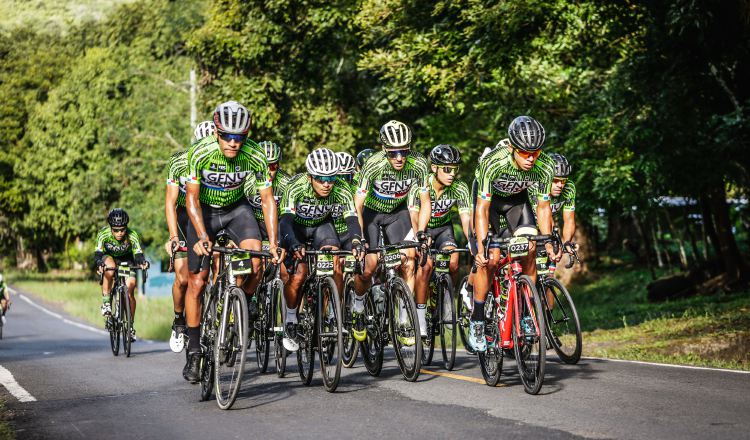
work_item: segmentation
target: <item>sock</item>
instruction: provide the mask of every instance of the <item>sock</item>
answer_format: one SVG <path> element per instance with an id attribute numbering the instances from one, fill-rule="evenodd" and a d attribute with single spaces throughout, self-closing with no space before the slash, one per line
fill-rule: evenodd
<path id="1" fill-rule="evenodd" d="M 417 314 L 421 330 L 422 329 L 426 329 L 426 304 L 417 304 Z"/>
<path id="2" fill-rule="evenodd" d="M 102 297 L 103 304 L 108 304 L 111 302 L 111 298 L 110 298 L 109 294 L 104 293 L 103 292 Z"/>
<path id="3" fill-rule="evenodd" d="M 355 312 L 360 313 L 364 310 L 364 302 L 365 296 L 364 294 L 362 295 L 355 295 L 353 307 L 353 311 Z"/>
<path id="4" fill-rule="evenodd" d="M 180 312 L 174 311 L 174 319 L 176 323 L 180 324 L 184 324 L 185 319 L 184 314 L 184 312 Z"/>
<path id="5" fill-rule="evenodd" d="M 484 311 L 485 301 L 481 301 L 474 300 L 474 307 L 472 313 L 471 320 L 474 321 L 484 321 L 485 317 L 484 315 L 485 315 Z"/>
<path id="6" fill-rule="evenodd" d="M 187 335 L 189 339 L 188 346 L 188 352 L 200 352 L 200 327 L 187 327 Z"/>
<path id="7" fill-rule="evenodd" d="M 291 308 L 287 310 L 285 323 L 297 323 L 297 313 L 296 309 L 292 308 Z"/>
<path id="8" fill-rule="evenodd" d="M 473 293 L 473 285 L 472 285 L 467 282 L 465 286 L 466 291 L 470 293 Z"/>

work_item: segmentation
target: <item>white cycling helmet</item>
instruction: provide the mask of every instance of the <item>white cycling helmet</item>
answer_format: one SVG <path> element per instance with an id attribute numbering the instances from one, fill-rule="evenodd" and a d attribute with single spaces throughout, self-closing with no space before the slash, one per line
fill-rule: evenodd
<path id="1" fill-rule="evenodd" d="M 218 131 L 231 134 L 239 134 L 243 135 L 248 133 L 250 126 L 250 113 L 244 106 L 235 101 L 229 101 L 218 105 L 214 113 L 214 123 Z"/>
<path id="2" fill-rule="evenodd" d="M 216 127 L 212 121 L 203 121 L 196 126 L 194 131 L 194 135 L 196 140 L 201 140 L 206 137 L 215 133 L 216 131 Z"/>
<path id="3" fill-rule="evenodd" d="M 327 148 L 319 148 L 314 150 L 307 156 L 306 163 L 307 172 L 311 175 L 316 176 L 334 176 L 339 174 L 339 160 L 336 154 L 331 150 Z"/>
<path id="4" fill-rule="evenodd" d="M 391 120 L 382 126 L 380 130 L 380 140 L 385 149 L 409 149 L 412 138 L 412 133 L 410 128 L 405 124 L 395 120 Z"/>
<path id="5" fill-rule="evenodd" d="M 339 162 L 339 174 L 351 174 L 356 172 L 356 163 L 354 157 L 350 154 L 346 152 L 339 152 L 335 153 L 338 158 Z"/>
<path id="6" fill-rule="evenodd" d="M 277 144 L 271 141 L 263 141 L 258 144 L 264 149 L 268 164 L 269 163 L 276 163 L 281 160 L 282 154 L 280 149 Z"/>

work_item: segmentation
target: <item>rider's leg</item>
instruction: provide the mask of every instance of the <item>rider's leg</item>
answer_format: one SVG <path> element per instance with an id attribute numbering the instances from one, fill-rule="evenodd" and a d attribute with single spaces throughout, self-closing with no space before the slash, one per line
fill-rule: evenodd
<path id="1" fill-rule="evenodd" d="M 110 303 L 110 293 L 113 285 L 114 273 L 113 271 L 108 271 L 105 269 L 111 269 L 116 268 L 116 264 L 113 258 L 107 255 L 104 259 L 105 270 L 103 275 L 102 284 L 102 298 L 103 306 Z"/>
<path id="2" fill-rule="evenodd" d="M 131 313 L 131 318 L 134 322 L 135 318 L 136 304 L 136 300 L 134 295 L 134 291 L 137 283 L 136 277 L 132 276 L 127 279 L 126 286 L 128 291 L 128 295 L 130 303 Z"/>
<path id="3" fill-rule="evenodd" d="M 179 316 L 184 318 L 185 299 L 188 283 L 188 276 L 187 259 L 185 258 L 174 259 L 175 279 L 172 287 L 173 307 L 174 307 L 175 317 Z"/>
<path id="4" fill-rule="evenodd" d="M 261 267 L 262 269 L 262 262 L 260 258 L 253 258 L 252 263 L 253 273 L 249 276 L 247 281 L 245 282 L 244 277 L 237 277 L 237 282 L 243 289 L 248 296 L 252 296 L 261 280 L 262 274 Z M 242 241 L 241 240 L 239 247 L 245 249 L 256 251 L 260 251 L 263 243 L 259 240 L 253 239 L 247 239 Z"/>

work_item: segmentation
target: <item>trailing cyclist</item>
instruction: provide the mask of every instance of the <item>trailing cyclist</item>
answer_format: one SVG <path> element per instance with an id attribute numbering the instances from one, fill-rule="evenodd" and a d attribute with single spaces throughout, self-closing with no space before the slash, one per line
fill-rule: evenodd
<path id="1" fill-rule="evenodd" d="M 560 215 L 561 212 L 563 224 L 562 231 L 562 239 L 564 248 L 571 246 L 578 247 L 572 244 L 576 229 L 575 216 L 575 206 L 576 188 L 574 182 L 569 179 L 572 168 L 565 156 L 553 152 L 550 156 L 554 162 L 554 176 L 552 182 L 550 197 L 550 205 L 555 223 L 559 225 Z"/>
<path id="2" fill-rule="evenodd" d="M 440 250 L 450 250 L 458 247 L 455 237 L 451 213 L 457 210 L 465 237 L 470 237 L 471 209 L 470 192 L 466 183 L 457 179 L 461 156 L 458 149 L 450 145 L 441 144 L 432 149 L 429 156 L 432 171 L 428 178 L 428 186 L 431 203 L 431 215 L 427 226 L 427 231 L 432 238 L 434 248 Z M 429 297 L 430 280 L 433 270 L 433 262 L 428 259 L 424 266 L 417 268 L 417 277 L 415 295 L 417 304 L 426 302 Z M 421 210 L 418 188 L 414 187 L 409 194 L 408 205 L 413 217 L 412 221 L 416 223 L 416 218 Z M 455 280 L 458 267 L 458 253 L 451 254 L 450 268 L 451 278 Z M 420 328 L 426 328 L 426 323 L 422 320 L 425 315 L 420 315 Z"/>
<path id="3" fill-rule="evenodd" d="M 12 301 L 11 301 L 9 289 L 8 289 L 2 274 L 0 274 L 0 320 L 1 318 L 4 325 L 5 321 L 5 316 Z"/>
<path id="4" fill-rule="evenodd" d="M 168 161 L 165 202 L 165 213 L 169 234 L 169 241 L 164 245 L 167 253 L 171 258 L 173 250 L 186 246 L 186 232 L 189 220 L 185 206 L 185 183 L 188 177 L 187 154 L 188 150 L 183 150 L 172 155 Z M 172 288 L 174 316 L 170 341 L 170 346 L 176 351 L 180 351 L 183 344 L 182 336 L 186 329 L 184 310 L 185 298 L 188 282 L 187 253 L 183 251 L 175 251 L 174 264 L 175 279 Z M 197 142 L 215 133 L 215 124 L 211 121 L 203 121 L 197 125 L 194 131 L 194 135 Z"/>
<path id="5" fill-rule="evenodd" d="M 288 351 L 296 351 L 299 347 L 297 332 L 297 309 L 300 303 L 300 289 L 307 275 L 309 269 L 304 261 L 305 247 L 309 242 L 314 250 L 327 249 L 339 249 L 343 245 L 354 250 L 356 255 L 363 254 L 362 235 L 350 189 L 339 181 L 337 177 L 339 167 L 338 158 L 334 152 L 326 148 L 318 148 L 308 155 L 306 161 L 306 172 L 293 177 L 281 203 L 280 229 L 283 240 L 282 244 L 290 256 L 282 267 L 282 278 L 285 282 L 284 293 L 288 307 L 285 322 L 283 345 Z M 345 223 L 352 233 L 348 243 L 341 243 L 335 229 L 332 217 L 334 210 L 342 210 Z M 296 268 L 291 274 L 292 260 L 297 260 Z"/>
<path id="6" fill-rule="evenodd" d="M 103 273 L 102 292 L 102 299 L 103 303 L 101 309 L 102 317 L 111 314 L 110 294 L 113 284 L 114 272 L 105 269 L 114 269 L 126 261 L 131 268 L 147 269 L 148 265 L 143 252 L 140 235 L 134 230 L 128 227 L 129 217 L 125 210 L 118 208 L 114 208 L 109 213 L 107 218 L 108 226 L 101 229 L 98 234 L 94 257 L 95 265 L 99 274 Z M 131 272 L 126 282 L 133 320 L 135 319 L 136 303 L 134 292 L 136 285 L 135 273 Z M 131 329 L 131 341 L 137 340 L 134 325 Z"/>
<path id="7" fill-rule="evenodd" d="M 428 166 L 426 159 L 421 154 L 411 151 L 412 133 L 409 127 L 401 122 L 393 120 L 383 125 L 380 130 L 380 139 L 383 149 L 370 157 L 362 168 L 355 201 L 357 211 L 368 245 L 376 248 L 381 240 L 380 232 L 382 227 L 385 243 L 394 244 L 408 240 L 418 240 L 429 245 L 430 237 L 426 230 L 430 215 L 429 209 L 420 211 L 416 224 L 412 224 L 407 205 L 407 196 L 413 187 L 417 187 L 418 197 L 422 206 L 430 206 L 430 196 L 427 188 Z M 363 276 L 355 279 L 356 295 L 353 308 L 353 323 L 355 338 L 361 342 L 366 338 L 366 331 L 363 317 L 364 305 L 364 296 L 371 283 L 371 279 L 376 268 L 378 256 L 374 253 L 366 256 Z M 412 248 L 401 251 L 404 256 L 400 271 L 409 288 L 414 292 L 416 251 Z M 417 312 L 422 322 L 426 313 L 426 303 L 417 301 Z M 422 335 L 426 335 L 426 328 L 421 328 Z"/>
<path id="8" fill-rule="evenodd" d="M 263 148 L 268 164 L 269 175 L 272 183 L 273 195 L 278 210 L 282 197 L 286 190 L 291 176 L 279 168 L 282 157 L 282 152 L 279 146 L 275 143 L 271 141 L 263 141 L 258 144 Z M 265 221 L 262 206 L 262 200 L 258 191 L 254 176 L 248 176 L 244 185 L 245 192 L 259 226 L 262 240 L 265 246 L 268 242 L 268 234 L 265 225 Z"/>
<path id="9" fill-rule="evenodd" d="M 258 225 L 243 189 L 245 181 L 249 176 L 253 175 L 260 196 L 269 242 L 269 251 L 275 256 L 278 247 L 277 222 L 277 212 L 265 152 L 258 144 L 248 138 L 250 123 L 250 114 L 245 107 L 233 100 L 219 105 L 214 112 L 216 135 L 207 137 L 192 146 L 188 153 L 188 179 L 186 185 L 186 209 L 190 220 L 186 233 L 188 257 L 189 281 L 185 305 L 188 341 L 188 358 L 183 373 L 185 379 L 194 383 L 198 380 L 201 356 L 200 335 L 201 295 L 207 283 L 213 243 L 218 232 L 223 229 L 240 248 L 261 251 L 261 237 Z M 245 292 L 254 292 L 260 277 L 260 260 L 253 259 L 253 274 Z M 242 278 L 238 277 L 238 283 L 242 284 Z M 283 254 L 274 259 L 283 258 Z"/>
<path id="10" fill-rule="evenodd" d="M 368 148 L 360 151 L 356 156 L 356 160 L 355 173 L 353 177 L 352 182 L 355 186 L 358 186 L 362 169 L 365 163 L 372 155 L 376 153 L 376 150 Z"/>
<path id="11" fill-rule="evenodd" d="M 476 172 L 475 212 L 474 223 L 476 242 L 473 247 L 477 271 L 473 279 L 474 301 L 469 334 L 469 343 L 477 351 L 486 351 L 486 341 L 484 337 L 484 305 L 490 286 L 491 276 L 495 273 L 500 257 L 500 249 L 490 249 L 490 259 L 485 258 L 485 239 L 490 228 L 500 237 L 537 234 L 537 223 L 542 234 L 550 234 L 552 230 L 552 215 L 550 205 L 550 196 L 554 165 L 552 159 L 542 151 L 545 139 L 545 130 L 539 122 L 529 116 L 519 116 L 513 120 L 508 129 L 509 138 L 501 141 L 499 145 L 485 156 Z M 535 253 L 533 242 L 529 254 L 521 262 L 524 274 L 530 275 L 535 283 L 536 275 Z M 529 201 L 528 190 L 537 185 L 539 190 L 536 200 L 538 220 L 534 218 L 534 211 Z M 549 256 L 555 261 L 560 261 L 561 251 L 555 252 L 551 243 L 546 243 L 545 247 Z M 505 218 L 508 228 L 501 229 L 498 222 L 501 217 Z"/>

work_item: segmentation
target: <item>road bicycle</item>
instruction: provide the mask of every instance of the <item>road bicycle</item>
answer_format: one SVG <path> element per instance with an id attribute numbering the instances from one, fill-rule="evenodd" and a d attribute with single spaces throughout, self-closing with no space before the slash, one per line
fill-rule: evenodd
<path id="1" fill-rule="evenodd" d="M 147 276 L 147 271 L 143 269 L 131 267 L 127 261 L 119 262 L 118 267 L 106 267 L 101 270 L 99 285 L 103 283 L 105 272 L 114 272 L 114 284 L 109 294 L 111 308 L 111 312 L 106 318 L 105 323 L 105 327 L 109 333 L 111 349 L 114 356 L 119 356 L 120 343 L 121 337 L 123 352 L 126 356 L 130 358 L 132 341 L 131 335 L 133 324 L 133 319 L 130 301 L 128 294 L 127 282 L 128 278 L 135 276 L 134 270 L 143 270 L 144 283 Z"/>
<path id="2" fill-rule="evenodd" d="M 352 311 L 356 294 L 354 286 L 354 277 L 361 272 L 361 263 L 352 255 L 346 255 L 344 265 L 344 292 L 342 301 L 343 325 L 343 345 L 342 362 L 344 367 L 351 368 L 356 361 L 360 348 L 360 343 L 353 337 L 352 322 Z"/>
<path id="3" fill-rule="evenodd" d="M 255 299 L 258 305 L 258 317 L 251 327 L 255 343 L 256 360 L 261 373 L 267 373 L 270 356 L 270 346 L 274 344 L 274 353 L 277 375 L 283 378 L 286 361 L 286 353 L 282 343 L 283 335 L 283 325 L 285 313 L 283 301 L 283 283 L 280 277 L 280 265 L 274 264 L 265 265 L 263 279 L 256 290 Z"/>

